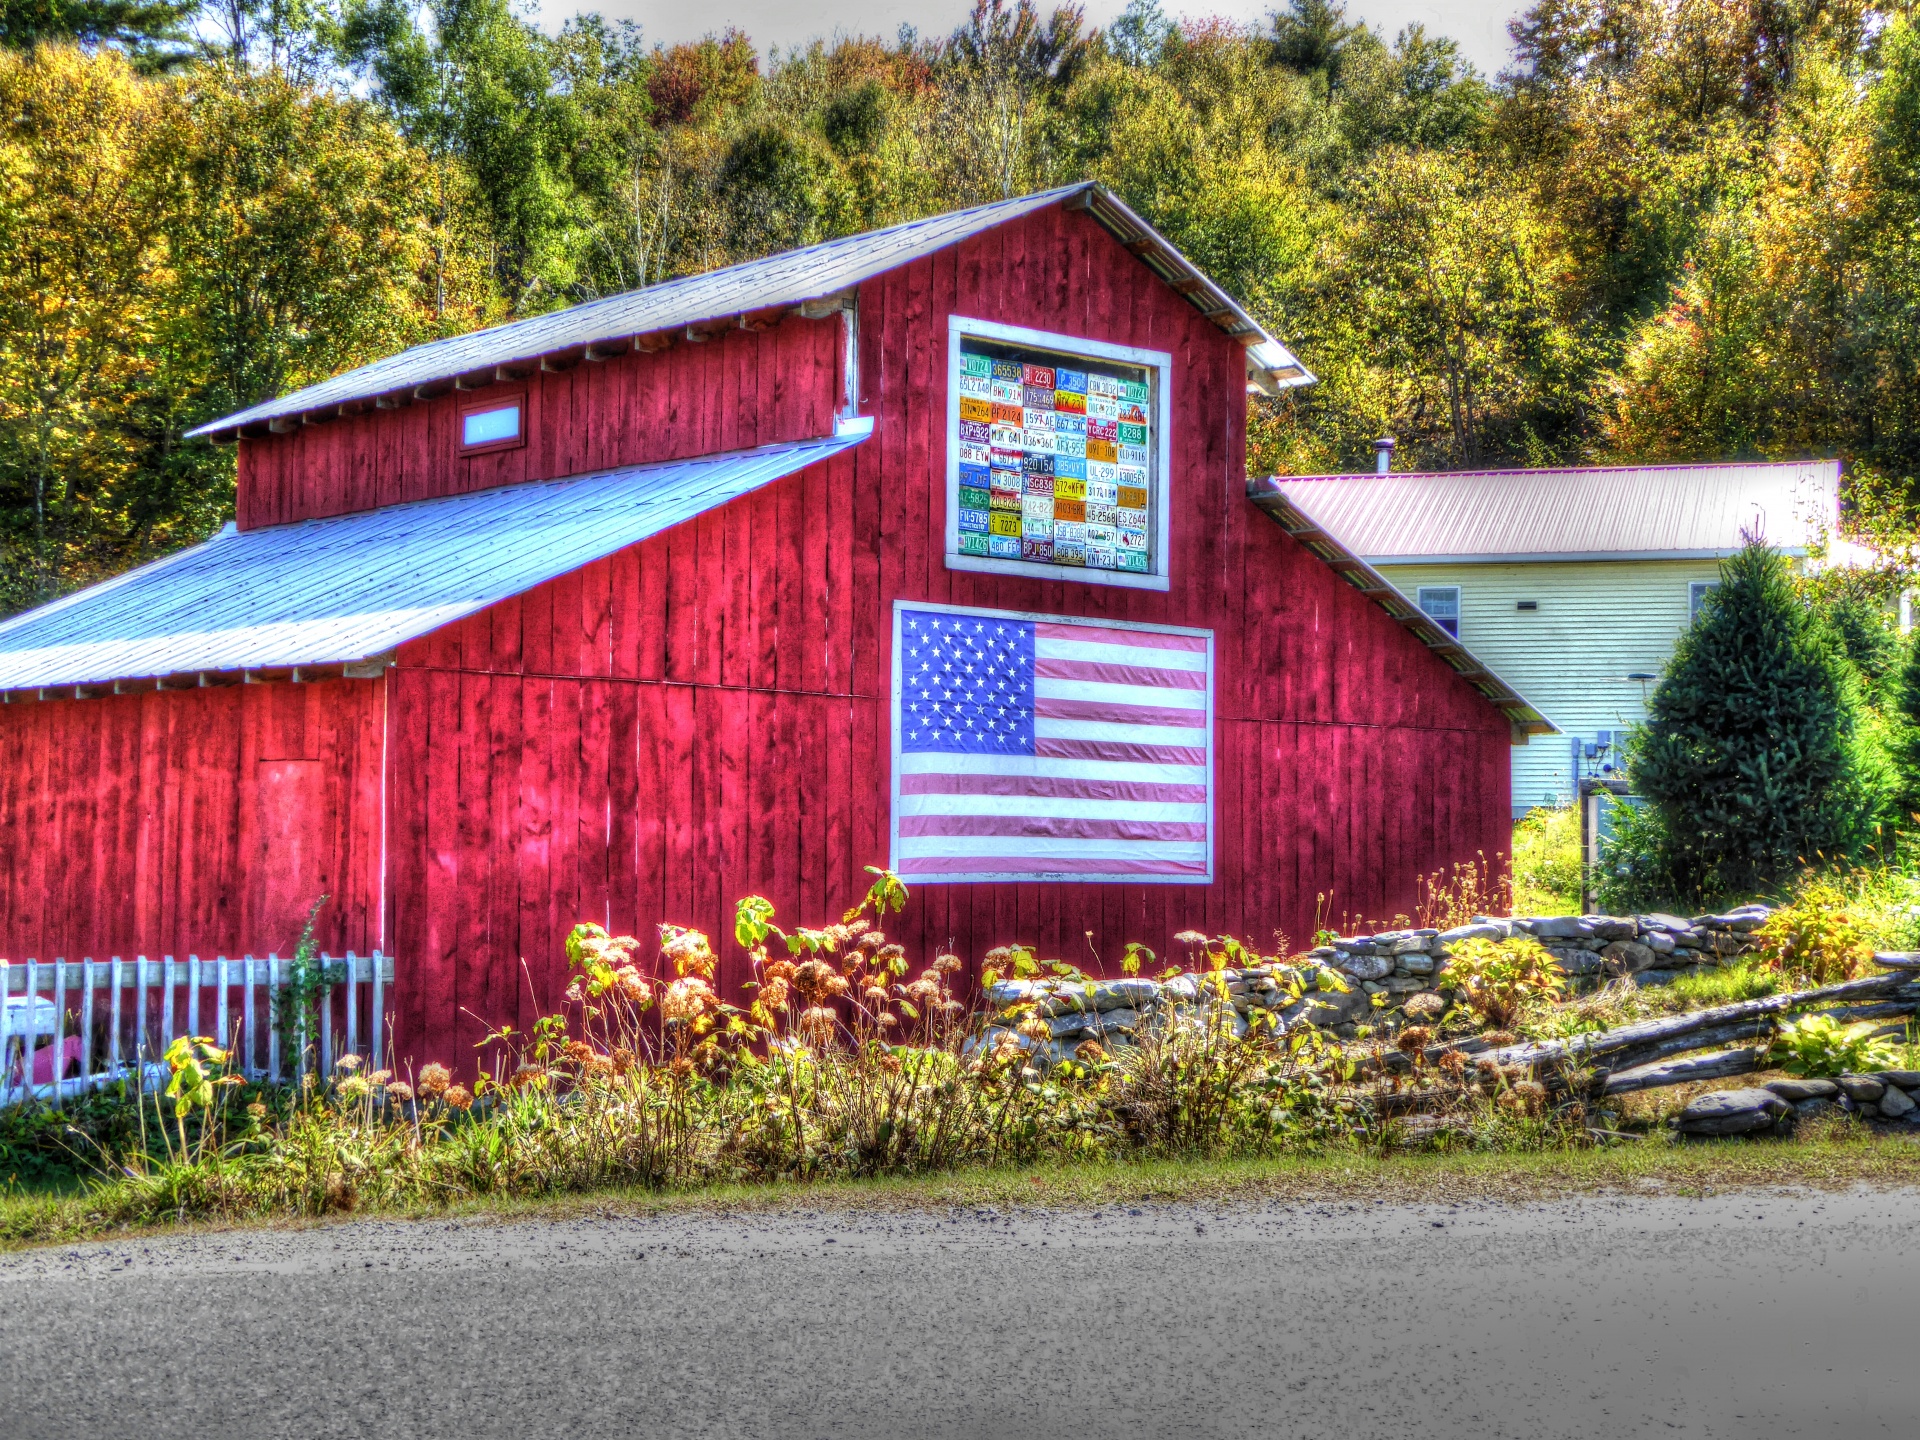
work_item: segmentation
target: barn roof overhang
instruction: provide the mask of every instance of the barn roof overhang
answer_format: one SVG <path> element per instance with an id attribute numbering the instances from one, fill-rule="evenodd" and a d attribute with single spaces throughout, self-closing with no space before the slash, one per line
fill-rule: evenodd
<path id="1" fill-rule="evenodd" d="M 984 231 L 1056 204 L 1089 214 L 1172 288 L 1245 348 L 1249 389 L 1271 394 L 1315 380 L 1295 356 L 1168 240 L 1098 183 L 1085 182 L 844 238 L 596 300 L 551 313 L 418 346 L 188 431 L 221 442 L 288 432 L 380 408 L 398 408 L 461 388 L 471 389 L 686 341 L 707 341 L 733 328 L 765 329 L 794 312 L 818 319 L 843 311 L 859 284 Z"/>
<path id="2" fill-rule="evenodd" d="M 625 548 L 862 442 L 873 428 L 868 420 L 843 423 L 835 436 L 389 506 L 378 510 L 239 532 L 231 524 L 211 540 L 0 624 L 0 692 L 8 702 L 283 678 L 298 679 L 380 674 L 397 646 Z"/>
<path id="3" fill-rule="evenodd" d="M 1523 744 L 1529 736 L 1561 733 L 1548 718 L 1373 568 L 1318 523 L 1276 479 L 1267 477 L 1247 481 L 1248 498 L 1314 555 L 1381 608 L 1507 717 L 1514 743 Z"/>

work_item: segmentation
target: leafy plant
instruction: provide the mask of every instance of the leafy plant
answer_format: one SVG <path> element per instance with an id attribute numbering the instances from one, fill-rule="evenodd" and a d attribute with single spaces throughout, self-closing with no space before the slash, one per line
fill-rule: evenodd
<path id="1" fill-rule="evenodd" d="M 1519 915 L 1549 915 L 1577 913 L 1580 905 L 1581 869 L 1581 846 L 1578 808 L 1573 806 L 1535 807 L 1515 823 L 1512 844 L 1512 912 Z"/>
<path id="2" fill-rule="evenodd" d="M 1844 1025 L 1828 1015 L 1816 1014 L 1781 1024 L 1771 1050 L 1789 1073 L 1810 1077 L 1827 1076 L 1894 1068 L 1900 1063 L 1900 1051 L 1887 1040 L 1874 1037 L 1871 1023 Z"/>
<path id="3" fill-rule="evenodd" d="M 1547 949 L 1530 937 L 1519 936 L 1497 941 L 1477 937 L 1451 944 L 1445 974 L 1447 983 L 1459 991 L 1465 1005 L 1485 1024 L 1499 1029 L 1512 1029 L 1528 1011 L 1556 999 L 1564 992 L 1565 980 Z"/>
<path id="4" fill-rule="evenodd" d="M 1857 977 L 1870 967 L 1872 948 L 1867 930 L 1846 891 L 1829 876 L 1813 876 L 1801 882 L 1791 903 L 1776 910 L 1754 934 L 1758 954 L 1772 967 L 1818 986 Z"/>

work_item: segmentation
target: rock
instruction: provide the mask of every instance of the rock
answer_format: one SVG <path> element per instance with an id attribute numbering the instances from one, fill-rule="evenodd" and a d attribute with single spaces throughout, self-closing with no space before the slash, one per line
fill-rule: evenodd
<path id="1" fill-rule="evenodd" d="M 1394 969 L 1394 961 L 1386 956 L 1345 953 L 1335 958 L 1334 968 L 1354 979 L 1375 981 L 1384 980 Z"/>
<path id="2" fill-rule="evenodd" d="M 1435 968 L 1435 961 L 1432 956 L 1422 953 L 1406 955 L 1400 959 L 1399 967 L 1411 975 L 1422 976 L 1431 975 Z"/>
<path id="3" fill-rule="evenodd" d="M 1001 980 L 986 988 L 985 997 L 989 1005 L 1002 1009 L 1009 1008 L 1024 1002 L 1031 997 L 1035 988 L 1031 982 L 1022 980 Z"/>
<path id="4" fill-rule="evenodd" d="M 1403 1013 L 1411 1020 L 1439 1019 L 1447 1012 L 1447 1003 L 1443 997 L 1431 991 L 1422 991 L 1406 997 L 1402 1004 Z"/>
<path id="5" fill-rule="evenodd" d="M 1492 926 L 1498 933 L 1497 938 L 1509 938 L 1514 932 L 1514 922 L 1508 918 L 1482 915 L 1474 915 L 1469 922 L 1471 926 Z"/>
<path id="6" fill-rule="evenodd" d="M 1409 976 L 1405 977 L 1395 975 L 1385 982 L 1385 987 L 1389 994 L 1396 995 L 1415 993 L 1424 990 L 1426 981 L 1422 978 Z"/>
<path id="7" fill-rule="evenodd" d="M 1671 969 L 1656 968 L 1643 971 L 1633 977 L 1637 985 L 1654 988 L 1671 984 L 1679 973 Z"/>
<path id="8" fill-rule="evenodd" d="M 1396 956 L 1407 956 L 1424 955 L 1431 937 L 1418 934 L 1414 934 L 1395 940 L 1387 953 Z"/>
<path id="9" fill-rule="evenodd" d="M 1884 1082 L 1867 1075 L 1843 1075 L 1837 1079 L 1838 1086 L 1849 1098 L 1862 1105 L 1876 1103 L 1881 1099 L 1887 1088 Z"/>
<path id="10" fill-rule="evenodd" d="M 1734 911 L 1719 915 L 1696 917 L 1694 924 L 1718 929 L 1726 929 L 1745 933 L 1757 928 L 1765 922 L 1771 912 L 1764 909 L 1750 911 Z"/>
<path id="11" fill-rule="evenodd" d="M 1679 1115 L 1677 1127 L 1681 1134 L 1709 1136 L 1744 1134 L 1770 1128 L 1776 1119 L 1790 1110 L 1788 1102 L 1766 1089 L 1748 1088 L 1736 1090 L 1713 1092 L 1696 1097 Z"/>
<path id="12" fill-rule="evenodd" d="M 1127 1008 L 1136 1009 L 1153 1004 L 1158 998 L 1160 986 L 1152 980 L 1129 978 L 1104 982 L 1094 988 L 1094 1003 L 1096 1008 L 1105 1011 Z"/>
<path id="13" fill-rule="evenodd" d="M 1318 946 L 1308 952 L 1309 958 L 1330 962 L 1336 958 L 1338 951 L 1332 946 Z"/>
<path id="14" fill-rule="evenodd" d="M 1311 992 L 1281 1012 L 1284 1022 L 1290 1027 L 1302 1019 L 1320 1028 L 1329 1028 L 1337 1025 L 1356 1022 L 1371 1012 L 1371 997 L 1356 985 L 1350 992 L 1317 991 Z"/>
<path id="15" fill-rule="evenodd" d="M 1362 990 L 1369 995 L 1388 993 L 1386 985 L 1376 982 L 1363 980 L 1360 984 Z"/>
<path id="16" fill-rule="evenodd" d="M 1822 1099 L 1831 1100 L 1840 1093 L 1839 1086 L 1830 1080 L 1815 1078 L 1794 1078 L 1767 1082 L 1763 1087 L 1784 1099 L 1795 1104 L 1809 1100 Z"/>
<path id="17" fill-rule="evenodd" d="M 1604 968 L 1604 961 L 1592 952 L 1561 947 L 1547 947 L 1560 968 L 1569 976 L 1583 976 L 1598 973 Z"/>
<path id="18" fill-rule="evenodd" d="M 1437 947 L 1443 947 L 1454 942 L 1470 939 L 1500 940 L 1508 937 L 1509 929 L 1503 925 L 1477 922 L 1440 932 L 1435 936 Z"/>
<path id="19" fill-rule="evenodd" d="M 1641 942 L 1659 955 L 1672 955 L 1677 947 L 1675 939 L 1667 933 L 1651 930 L 1644 933 Z"/>
<path id="20" fill-rule="evenodd" d="M 1614 917 L 1591 917 L 1592 933 L 1594 937 L 1604 941 L 1633 941 L 1639 929 L 1633 920 Z"/>
<path id="21" fill-rule="evenodd" d="M 1693 929 L 1692 923 L 1687 919 L 1660 912 L 1655 912 L 1642 917 L 1646 926 L 1666 931 L 1678 935 L 1687 933 Z"/>
<path id="22" fill-rule="evenodd" d="M 1832 1099 L 1816 1097 L 1798 1102 L 1793 1106 L 1795 1123 L 1826 1116 L 1839 1116 L 1845 1113 Z"/>
<path id="23" fill-rule="evenodd" d="M 1656 954 L 1650 947 L 1631 940 L 1613 940 L 1600 951 L 1600 956 L 1610 974 L 1623 976 L 1636 974 L 1649 968 L 1655 963 Z"/>
<path id="24" fill-rule="evenodd" d="M 1920 1071 L 1911 1071 L 1896 1070 L 1873 1072 L 1873 1077 L 1889 1085 L 1897 1086 L 1904 1090 L 1920 1089 Z"/>
<path id="25" fill-rule="evenodd" d="M 1908 1115 L 1920 1108 L 1903 1090 L 1896 1086 L 1887 1085 L 1878 1103 L 1882 1116 L 1891 1119 L 1898 1119 Z"/>
<path id="26" fill-rule="evenodd" d="M 1526 927 L 1527 932 L 1540 939 L 1579 939 L 1591 937 L 1594 933 L 1593 922 L 1583 915 L 1545 918 L 1515 922 L 1515 928 Z"/>
<path id="27" fill-rule="evenodd" d="M 1096 1019 L 1097 1012 L 1069 1011 L 1053 1017 L 1050 1021 L 1051 1034 L 1056 1038 L 1064 1038 L 1077 1036 L 1085 1032 L 1090 1032 Z"/>
<path id="28" fill-rule="evenodd" d="M 1190 1004 L 1197 998 L 1198 990 L 1197 978 L 1190 975 L 1181 975 L 1165 983 L 1164 994 L 1168 999 Z"/>

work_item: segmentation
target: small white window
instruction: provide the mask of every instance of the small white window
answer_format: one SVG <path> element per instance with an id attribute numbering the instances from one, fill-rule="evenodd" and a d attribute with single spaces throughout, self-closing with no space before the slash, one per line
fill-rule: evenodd
<path id="1" fill-rule="evenodd" d="M 1460 618 L 1460 586 L 1422 586 L 1417 591 L 1417 603 L 1419 608 L 1451 636 L 1458 638 Z"/>
<path id="2" fill-rule="evenodd" d="M 521 396 L 506 401 L 471 402 L 462 407 L 460 418 L 460 451 L 465 454 L 515 447 L 524 442 L 523 416 L 524 406 Z"/>
<path id="3" fill-rule="evenodd" d="M 1690 623 L 1698 618 L 1708 592 L 1719 588 L 1720 581 L 1695 581 L 1690 583 L 1689 592 L 1690 605 L 1689 612 Z"/>

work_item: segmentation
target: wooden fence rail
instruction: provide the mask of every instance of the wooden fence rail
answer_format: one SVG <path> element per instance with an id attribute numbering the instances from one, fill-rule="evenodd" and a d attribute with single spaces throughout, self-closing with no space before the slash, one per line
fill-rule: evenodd
<path id="1" fill-rule="evenodd" d="M 164 1083 L 166 1049 L 178 1037 L 205 1035 L 232 1050 L 239 1070 L 250 1078 L 278 1082 L 303 1073 L 310 1061 L 327 1071 L 346 1053 L 358 1054 L 374 1069 L 385 1063 L 387 1034 L 386 993 L 394 978 L 394 958 L 376 951 L 370 955 L 320 956 L 316 1031 L 305 1046 L 288 1045 L 283 1001 L 293 977 L 290 957 L 160 958 L 0 961 L 0 1107 L 37 1099 L 55 1104 L 124 1079 Z"/>

